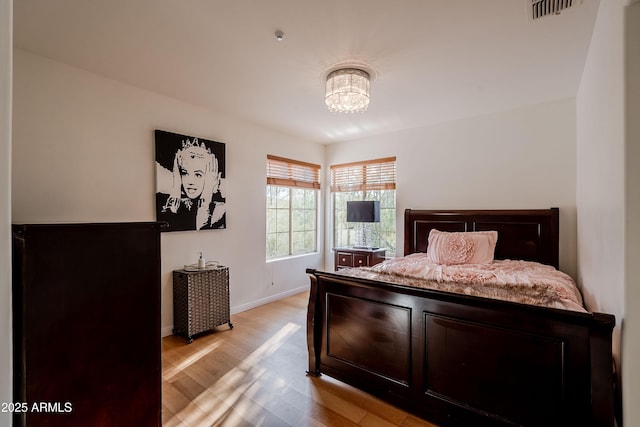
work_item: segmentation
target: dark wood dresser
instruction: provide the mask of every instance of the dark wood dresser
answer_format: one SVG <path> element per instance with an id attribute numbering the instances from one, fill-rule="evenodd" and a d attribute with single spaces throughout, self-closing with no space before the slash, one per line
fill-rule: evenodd
<path id="1" fill-rule="evenodd" d="M 14 426 L 161 426 L 160 255 L 160 222 L 139 223 L 23 225 L 13 225 L 13 293 L 14 401 L 27 403 L 26 411 L 14 413 Z"/>
<path id="2" fill-rule="evenodd" d="M 345 268 L 371 266 L 383 262 L 385 258 L 386 249 L 382 248 L 375 248 L 343 247 L 333 248 L 335 255 L 335 271 Z"/>

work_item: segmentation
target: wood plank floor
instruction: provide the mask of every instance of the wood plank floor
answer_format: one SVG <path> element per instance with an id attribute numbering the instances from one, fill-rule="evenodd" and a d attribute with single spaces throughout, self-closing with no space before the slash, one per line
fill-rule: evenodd
<path id="1" fill-rule="evenodd" d="M 163 426 L 296 426 L 374 426 L 437 427 L 354 388 L 326 376 L 315 378 L 304 375 L 307 368 L 306 332 L 306 308 L 308 297 L 306 292 L 232 316 L 233 330 L 224 325 L 188 344 L 184 338 L 173 336 L 162 338 L 163 379 L 162 384 L 163 412 Z"/>

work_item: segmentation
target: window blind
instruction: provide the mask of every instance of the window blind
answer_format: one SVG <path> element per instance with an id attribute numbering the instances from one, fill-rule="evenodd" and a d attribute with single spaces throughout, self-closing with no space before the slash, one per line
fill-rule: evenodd
<path id="1" fill-rule="evenodd" d="M 319 179 L 320 171 L 320 165 L 269 155 L 267 157 L 267 184 L 272 185 L 303 188 L 320 189 L 320 183 Z"/>
<path id="2" fill-rule="evenodd" d="M 331 192 L 337 192 L 365 191 L 372 190 L 396 190 L 396 157 L 385 158 L 365 161 L 334 165 L 331 166 Z"/>

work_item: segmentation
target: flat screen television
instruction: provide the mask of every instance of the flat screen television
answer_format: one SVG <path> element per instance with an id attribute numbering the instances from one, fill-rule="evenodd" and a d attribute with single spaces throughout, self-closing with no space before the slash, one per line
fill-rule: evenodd
<path id="1" fill-rule="evenodd" d="M 347 201 L 347 222 L 380 222 L 380 201 Z"/>

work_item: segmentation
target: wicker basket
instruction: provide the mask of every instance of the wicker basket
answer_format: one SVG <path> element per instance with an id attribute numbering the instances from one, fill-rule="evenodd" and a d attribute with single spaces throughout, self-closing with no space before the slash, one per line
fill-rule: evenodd
<path id="1" fill-rule="evenodd" d="M 190 344 L 194 335 L 208 331 L 227 322 L 229 327 L 233 328 L 230 318 L 229 287 L 229 267 L 218 266 L 197 271 L 177 270 L 173 272 L 173 280 L 174 334 L 184 336 Z"/>

